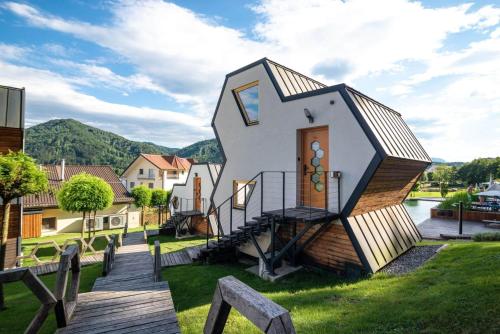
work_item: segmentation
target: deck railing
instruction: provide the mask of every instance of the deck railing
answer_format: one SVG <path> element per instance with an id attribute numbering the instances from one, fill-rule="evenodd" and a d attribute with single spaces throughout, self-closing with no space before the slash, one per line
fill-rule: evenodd
<path id="1" fill-rule="evenodd" d="M 33 293 L 41 303 L 40 307 L 24 333 L 38 333 L 51 310 L 55 307 L 55 312 L 57 324 L 59 328 L 66 326 L 70 319 L 76 306 L 80 280 L 80 256 L 78 247 L 75 245 L 70 245 L 62 254 L 60 259 L 59 266 L 56 276 L 56 281 L 54 293 L 34 274 L 30 268 L 22 268 L 0 271 L 0 284 L 22 281 Z M 70 289 L 66 294 L 67 288 L 69 269 L 72 271 Z"/>
<path id="2" fill-rule="evenodd" d="M 318 212 L 322 210 L 326 213 L 340 213 L 340 199 L 341 173 L 337 171 L 298 172 L 294 171 L 262 171 L 236 189 L 229 197 L 217 206 L 210 209 L 207 214 L 208 221 L 212 221 L 216 227 L 216 231 L 213 231 L 217 238 L 230 233 L 239 226 L 244 226 L 255 217 L 259 217 L 269 213 L 280 215 L 285 218 L 287 209 L 300 207 L 311 216 L 317 216 Z M 210 231 L 207 224 L 206 239 L 208 244 Z"/>
<path id="3" fill-rule="evenodd" d="M 177 213 L 185 211 L 199 211 L 203 214 L 207 214 L 208 204 L 208 199 L 206 198 L 201 198 L 200 201 L 200 207 L 196 207 L 196 199 L 194 198 L 177 197 L 176 201 L 177 201 L 176 205 L 173 205 L 172 211 L 174 214 Z"/>
<path id="4" fill-rule="evenodd" d="M 115 251 L 118 245 L 117 239 L 117 235 L 112 235 L 104 251 L 103 257 L 102 272 L 102 276 L 106 276 L 111 272 L 114 262 L 115 255 Z"/>

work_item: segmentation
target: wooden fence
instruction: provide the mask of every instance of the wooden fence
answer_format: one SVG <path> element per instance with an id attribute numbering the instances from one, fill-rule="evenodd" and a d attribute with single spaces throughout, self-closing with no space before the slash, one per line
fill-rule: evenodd
<path id="1" fill-rule="evenodd" d="M 56 275 L 56 281 L 54 293 L 32 272 L 30 268 L 20 268 L 3 271 L 0 272 L 0 284 L 22 281 L 33 293 L 42 304 L 24 333 L 37 333 L 43 324 L 53 307 L 55 307 L 55 314 L 58 327 L 65 327 L 70 319 L 76 306 L 80 280 L 80 261 L 79 250 L 76 245 L 72 245 L 63 252 L 60 259 L 58 271 Z M 72 276 L 69 292 L 66 297 L 68 277 L 68 273 L 71 268 Z"/>
<path id="2" fill-rule="evenodd" d="M 264 333 L 285 334 L 290 334 L 295 333 L 295 331 L 289 312 L 279 305 L 270 300 L 232 276 L 228 276 L 218 280 L 218 281 L 204 329 L 204 334 L 222 334 L 231 308 L 233 307 L 249 320 Z"/>

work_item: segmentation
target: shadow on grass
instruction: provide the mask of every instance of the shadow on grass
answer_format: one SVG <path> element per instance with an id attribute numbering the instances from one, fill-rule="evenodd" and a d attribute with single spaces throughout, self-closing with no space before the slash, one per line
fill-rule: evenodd
<path id="1" fill-rule="evenodd" d="M 265 282 L 245 271 L 242 265 L 216 265 L 208 266 L 196 265 L 164 269 L 164 278 L 169 281 L 176 309 L 181 313 L 180 319 L 197 319 L 204 322 L 218 278 L 228 275 L 234 276 L 289 310 L 298 333 L 415 333 L 419 332 L 434 333 L 495 333 L 500 331 L 500 303 L 500 243 L 457 243 L 442 252 L 432 261 L 413 273 L 399 277 L 377 274 L 370 278 L 357 281 L 347 281 L 327 273 L 301 272 L 285 280 L 274 283 Z M 242 317 L 236 315 L 228 325 L 227 332 L 245 332 L 249 328 Z M 195 332 L 201 324 L 180 323 L 187 332 Z"/>

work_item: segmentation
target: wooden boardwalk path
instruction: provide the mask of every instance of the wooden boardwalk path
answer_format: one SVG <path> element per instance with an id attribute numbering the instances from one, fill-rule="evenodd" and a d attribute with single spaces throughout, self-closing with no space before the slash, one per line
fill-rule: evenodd
<path id="1" fill-rule="evenodd" d="M 184 265 L 193 263 L 193 260 L 197 258 L 201 249 L 205 245 L 201 245 L 197 246 L 193 246 L 179 251 L 169 253 L 165 253 L 161 254 L 161 267 L 168 267 L 180 265 Z"/>
<path id="2" fill-rule="evenodd" d="M 55 262 L 45 263 L 38 265 L 30 266 L 30 268 L 37 276 L 57 272 L 59 265 L 59 261 Z M 93 264 L 98 263 L 103 261 L 103 253 L 99 253 L 95 255 L 85 255 L 81 257 L 81 265 L 84 266 Z"/>
<path id="3" fill-rule="evenodd" d="M 68 326 L 57 331 L 57 333 L 167 333 L 180 333 L 176 315 L 168 284 L 166 281 L 154 282 L 153 275 L 153 258 L 146 243 L 143 239 L 143 232 L 129 234 L 127 238 L 123 238 L 123 246 L 117 250 L 113 267 L 109 275 L 97 279 L 91 292 L 79 294 L 76 310 Z"/>

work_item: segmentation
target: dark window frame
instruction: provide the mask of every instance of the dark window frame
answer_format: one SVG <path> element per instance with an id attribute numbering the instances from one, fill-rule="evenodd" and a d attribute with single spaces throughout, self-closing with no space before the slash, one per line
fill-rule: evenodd
<path id="1" fill-rule="evenodd" d="M 256 86 L 259 87 L 259 82 L 260 81 L 256 80 L 232 90 L 233 95 L 237 103 L 238 108 L 243 118 L 246 125 L 247 126 L 249 126 L 256 125 L 260 123 L 260 90 L 259 93 L 259 102 L 258 119 L 256 120 L 250 120 L 249 118 L 243 102 L 240 97 L 239 93 L 245 90 Z"/>

